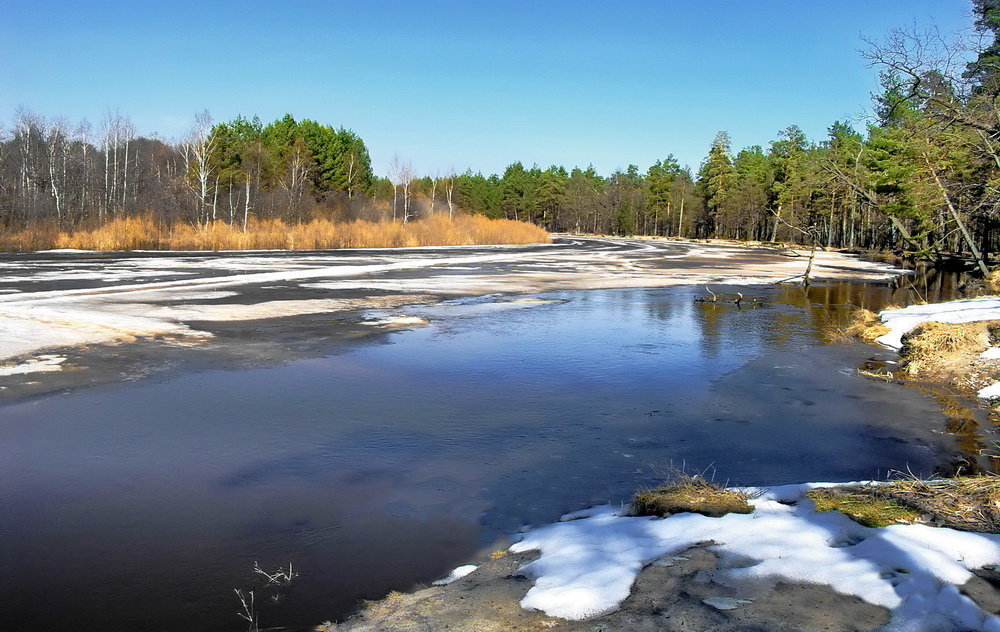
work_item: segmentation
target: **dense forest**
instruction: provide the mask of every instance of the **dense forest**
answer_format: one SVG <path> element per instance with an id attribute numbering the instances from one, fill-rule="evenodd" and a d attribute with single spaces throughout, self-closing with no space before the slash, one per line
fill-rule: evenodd
<path id="1" fill-rule="evenodd" d="M 219 221 L 246 228 L 251 220 L 280 219 L 291 224 L 313 219 L 397 221 L 403 223 L 429 214 L 465 212 L 532 222 L 551 231 L 788 241 L 830 247 L 909 250 L 931 258 L 950 252 L 967 252 L 980 259 L 1000 250 L 997 209 L 1000 199 L 1000 9 L 994 0 L 973 0 L 978 38 L 955 45 L 932 30 L 900 30 L 869 44 L 864 54 L 881 77 L 882 92 L 874 97 L 875 119 L 863 126 L 833 121 L 825 138 L 810 140 L 795 124 L 781 131 L 768 145 L 734 149 L 726 132 L 718 132 L 696 173 L 669 155 L 644 169 L 634 164 L 602 176 L 592 168 L 528 167 L 516 161 L 501 174 L 466 173 L 423 176 L 397 157 L 385 177 L 373 174 L 367 146 L 353 131 L 287 116 L 269 123 L 241 117 L 214 125 L 207 112 L 196 116 L 191 132 L 178 143 L 138 136 L 127 117 L 110 113 L 95 131 L 87 122 L 75 126 L 20 110 L 8 129 L 0 129 L 0 226 L 10 232 L 45 223 L 66 230 L 92 227 L 119 217 L 150 214 L 163 221 L 202 224 Z"/>

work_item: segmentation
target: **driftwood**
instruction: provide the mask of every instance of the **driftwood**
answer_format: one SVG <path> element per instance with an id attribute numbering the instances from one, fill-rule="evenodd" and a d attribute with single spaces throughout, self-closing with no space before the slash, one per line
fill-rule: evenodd
<path id="1" fill-rule="evenodd" d="M 699 297 L 693 300 L 697 303 L 711 303 L 734 304 L 738 307 L 756 307 L 762 305 L 762 300 L 756 297 L 750 297 L 748 301 L 741 292 L 736 292 L 736 299 L 726 299 L 722 298 L 711 290 L 708 286 L 705 286 L 706 291 L 712 296 L 708 297 Z"/>

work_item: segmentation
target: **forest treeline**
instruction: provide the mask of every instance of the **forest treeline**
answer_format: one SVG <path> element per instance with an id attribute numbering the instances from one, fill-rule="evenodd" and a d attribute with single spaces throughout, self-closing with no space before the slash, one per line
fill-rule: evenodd
<path id="1" fill-rule="evenodd" d="M 874 97 L 876 120 L 863 126 L 832 121 L 825 138 L 809 140 L 798 126 L 788 126 L 767 145 L 733 149 L 726 131 L 717 134 L 697 172 L 679 164 L 671 154 L 649 166 L 631 165 L 602 176 L 591 167 L 530 166 L 515 161 L 501 174 L 464 173 L 422 174 L 397 157 L 386 175 L 374 175 L 366 143 L 352 131 L 289 115 L 269 123 L 242 117 L 214 124 L 206 112 L 196 116 L 191 132 L 177 143 L 137 135 L 127 116 L 109 114 L 96 130 L 86 123 L 75 126 L 20 110 L 7 131 L 0 130 L 0 225 L 8 232 L 44 225 L 70 231 L 92 229 L 116 218 L 142 216 L 161 222 L 200 225 L 221 222 L 246 230 L 253 221 L 279 220 L 290 225 L 317 220 L 340 222 L 354 220 L 408 222 L 428 215 L 466 213 L 531 222 L 551 231 L 797 242 L 825 246 L 882 250 L 903 249 L 932 258 L 950 252 L 966 252 L 981 260 L 1000 250 L 997 213 L 1000 187 L 1000 10 L 992 0 L 973 0 L 977 37 L 954 45 L 932 30 L 899 30 L 868 46 L 865 55 L 881 76 L 882 92 Z"/>

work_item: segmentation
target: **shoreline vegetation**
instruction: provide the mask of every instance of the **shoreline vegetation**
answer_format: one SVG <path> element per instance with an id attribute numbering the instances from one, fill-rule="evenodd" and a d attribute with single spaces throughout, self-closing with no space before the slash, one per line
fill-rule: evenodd
<path id="1" fill-rule="evenodd" d="M 867 309 L 859 309 L 854 312 L 851 324 L 842 331 L 844 340 L 856 339 L 897 350 L 899 357 L 898 369 L 891 373 L 898 378 L 943 384 L 964 394 L 988 401 L 991 414 L 1000 413 L 1000 304 L 1000 274 L 994 272 L 983 281 L 981 290 L 969 298 L 939 303 L 918 302 L 906 307 L 889 306 L 877 314 Z"/>
<path id="2" fill-rule="evenodd" d="M 577 632 L 593 629 L 678 632 L 693 629 L 743 630 L 748 629 L 790 630 L 959 629 L 993 631 L 1000 628 L 996 610 L 996 565 L 1000 560 L 997 507 L 1000 487 L 994 475 L 923 481 L 911 479 L 841 484 L 815 483 L 757 488 L 725 488 L 701 477 L 679 474 L 657 489 L 638 493 L 625 511 L 603 506 L 565 515 L 559 522 L 530 529 L 517 543 L 460 568 L 429 587 L 409 593 L 392 592 L 382 600 L 367 602 L 356 614 L 341 623 L 323 622 L 317 632 L 431 632 L 441 629 L 536 632 L 548 629 Z M 650 508 L 650 492 L 666 502 Z"/>
<path id="3" fill-rule="evenodd" d="M 237 250 L 302 250 L 352 248 L 524 244 L 551 243 L 551 238 L 539 227 L 525 222 L 468 215 L 447 216 L 439 214 L 407 222 L 358 220 L 337 222 L 326 219 L 313 219 L 305 222 L 287 223 L 281 219 L 249 219 L 245 228 L 222 221 L 196 223 L 159 221 L 152 214 L 116 218 L 101 226 L 88 230 L 61 231 L 54 224 L 10 233 L 0 233 L 0 251 L 32 251 L 54 249 L 69 249 L 103 251 L 148 250 L 183 250 L 206 251 Z"/>

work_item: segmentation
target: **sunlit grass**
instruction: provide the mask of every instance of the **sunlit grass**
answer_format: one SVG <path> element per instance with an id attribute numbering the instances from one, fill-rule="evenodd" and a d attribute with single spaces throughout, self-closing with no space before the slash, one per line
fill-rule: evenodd
<path id="1" fill-rule="evenodd" d="M 203 224 L 176 223 L 168 224 L 154 220 L 151 215 L 117 218 L 95 229 L 61 232 L 50 226 L 41 226 L 11 233 L 0 233 L 0 249 L 22 251 L 61 248 L 92 250 L 233 250 L 282 249 L 297 250 L 343 248 L 547 243 L 551 240 L 544 230 L 530 223 L 468 215 L 450 217 L 439 215 L 406 223 L 383 221 L 334 222 L 324 219 L 315 219 L 305 223 L 287 224 L 280 219 L 250 220 L 246 228 L 220 221 Z"/>

